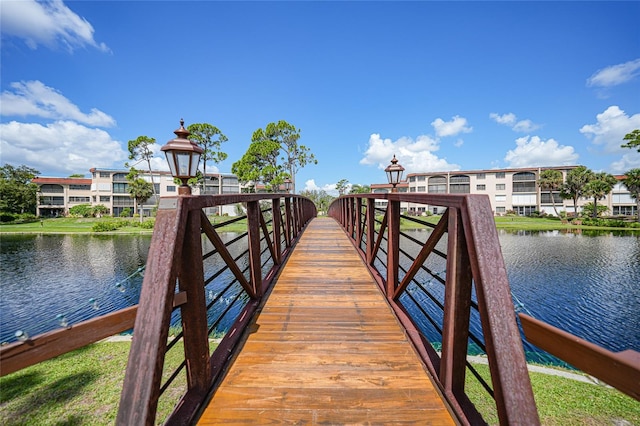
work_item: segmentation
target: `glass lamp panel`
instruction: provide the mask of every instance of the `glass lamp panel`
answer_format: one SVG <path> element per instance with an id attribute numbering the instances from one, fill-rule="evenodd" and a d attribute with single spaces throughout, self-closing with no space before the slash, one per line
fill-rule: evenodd
<path id="1" fill-rule="evenodd" d="M 176 152 L 175 154 L 177 162 L 178 170 L 176 177 L 182 177 L 186 178 L 190 176 L 189 171 L 190 173 L 190 164 L 191 156 L 189 152 Z"/>
<path id="2" fill-rule="evenodd" d="M 191 156 L 191 160 L 190 175 L 191 177 L 195 177 L 197 174 L 198 167 L 200 159 L 200 154 L 196 152 L 193 152 Z"/>
<path id="3" fill-rule="evenodd" d="M 176 176 L 177 175 L 177 171 L 175 159 L 172 151 L 165 151 L 166 158 L 171 172 L 172 176 Z"/>

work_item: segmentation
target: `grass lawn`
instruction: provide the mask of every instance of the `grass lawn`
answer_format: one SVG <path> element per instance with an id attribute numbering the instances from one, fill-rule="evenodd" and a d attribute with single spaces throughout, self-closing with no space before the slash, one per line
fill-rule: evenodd
<path id="1" fill-rule="evenodd" d="M 591 384 L 542 373 L 530 372 L 532 386 L 541 423 L 548 426 L 617 425 L 623 426 L 640 425 L 640 402 L 612 388 L 604 386 Z M 467 391 L 471 399 L 485 419 L 490 425 L 499 424 L 493 401 L 472 375 L 467 373 Z M 490 376 L 488 366 L 483 364 L 474 364 L 474 367 L 489 384 Z"/>
<path id="2" fill-rule="evenodd" d="M 110 342 L 94 344 L 17 372 L 0 379 L 0 423 L 7 426 L 33 424 L 42 425 L 109 425 L 115 422 L 130 342 Z M 640 425 L 640 403 L 613 389 L 540 373 L 530 373 L 537 405 L 543 425 L 599 425 L 603 424 Z M 490 424 L 498 424 L 492 399 L 481 389 L 473 377 L 468 382 L 469 395 Z M 172 410 L 184 390 L 185 382 L 182 376 L 177 384 L 169 388 L 159 402 L 157 423 L 161 423 Z M 165 368 L 165 378 L 181 361 L 182 345 L 177 345 L 167 356 L 167 363 L 172 369 Z M 487 365 L 474 365 L 486 379 L 489 374 Z"/>

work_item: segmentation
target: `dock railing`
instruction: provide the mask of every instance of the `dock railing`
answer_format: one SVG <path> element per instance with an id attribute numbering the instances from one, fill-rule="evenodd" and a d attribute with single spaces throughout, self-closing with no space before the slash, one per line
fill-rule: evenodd
<path id="1" fill-rule="evenodd" d="M 463 424 L 480 424 L 485 423 L 465 390 L 467 371 L 474 375 L 494 398 L 500 424 L 540 424 L 530 382 L 520 333 L 518 328 L 507 275 L 489 200 L 485 195 L 440 195 L 392 193 L 388 194 L 359 194 L 340 197 L 330 205 L 329 214 L 341 224 L 364 260 L 440 389 Z M 466 359 L 471 344 L 487 355 L 491 378 L 490 386 Z M 419 216 L 401 215 L 401 211 L 412 207 L 418 212 L 435 208 L 443 212 L 435 224 Z M 401 230 L 401 219 L 430 229 L 423 241 Z"/>

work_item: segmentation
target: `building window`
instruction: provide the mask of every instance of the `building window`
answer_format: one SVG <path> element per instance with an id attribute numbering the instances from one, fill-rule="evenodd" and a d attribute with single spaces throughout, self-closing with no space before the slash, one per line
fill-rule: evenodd
<path id="1" fill-rule="evenodd" d="M 449 184 L 450 193 L 455 194 L 461 194 L 470 193 L 470 180 L 469 176 L 465 175 L 455 175 L 450 177 L 450 186 Z"/>
<path id="2" fill-rule="evenodd" d="M 496 174 L 495 175 L 497 179 L 504 179 L 505 177 L 505 172 L 496 172 Z"/>
<path id="3" fill-rule="evenodd" d="M 513 206 L 514 211 L 520 216 L 530 216 L 535 210 L 536 212 L 536 206 Z"/>
<path id="4" fill-rule="evenodd" d="M 127 174 L 123 173 L 114 173 L 112 180 L 115 182 L 127 182 Z"/>
<path id="5" fill-rule="evenodd" d="M 442 176 L 434 176 L 429 178 L 428 185 L 428 193 L 441 193 L 443 194 L 447 192 L 447 181 L 446 177 Z"/>
<path id="6" fill-rule="evenodd" d="M 496 190 L 505 190 L 506 188 L 506 184 L 496 184 Z"/>
<path id="7" fill-rule="evenodd" d="M 61 185 L 49 184 L 44 184 L 40 186 L 40 192 L 47 193 L 64 193 L 64 189 Z"/>
<path id="8" fill-rule="evenodd" d="M 418 182 L 423 182 L 427 179 L 426 178 L 423 174 L 422 176 L 418 176 L 417 179 Z"/>
<path id="9" fill-rule="evenodd" d="M 475 186 L 478 191 L 482 191 L 486 190 L 486 185 L 484 184 L 479 184 Z"/>
<path id="10" fill-rule="evenodd" d="M 495 201 L 498 202 L 506 202 L 506 195 L 495 195 Z"/>
<path id="11" fill-rule="evenodd" d="M 532 192 L 537 192 L 536 177 L 535 173 L 529 172 L 521 172 L 513 175 L 512 179 L 513 181 L 513 187 L 512 191 L 515 193 Z"/>
<path id="12" fill-rule="evenodd" d="M 100 202 L 110 202 L 111 198 L 110 196 L 100 196 Z"/>
<path id="13" fill-rule="evenodd" d="M 69 203 L 90 203 L 90 197 L 82 197 L 73 196 L 69 197 Z"/>
<path id="14" fill-rule="evenodd" d="M 555 203 L 558 204 L 562 204 L 563 201 L 561 195 L 560 197 L 560 193 L 556 192 L 553 193 L 553 202 L 550 195 L 548 192 L 542 192 L 541 195 L 540 200 L 541 204 L 551 204 Z"/>
<path id="15" fill-rule="evenodd" d="M 426 188 L 425 186 L 418 186 L 417 188 L 417 192 L 425 192 Z"/>
<path id="16" fill-rule="evenodd" d="M 416 178 L 415 176 L 411 176 L 410 178 L 409 176 L 409 182 L 415 182 Z"/>
<path id="17" fill-rule="evenodd" d="M 486 178 L 486 174 L 484 173 L 478 173 L 476 176 L 478 180 L 484 180 Z"/>
<path id="18" fill-rule="evenodd" d="M 100 178 L 109 178 L 111 177 L 111 173 L 109 172 L 102 172 L 102 170 L 99 174 Z"/>
<path id="19" fill-rule="evenodd" d="M 416 192 L 416 187 L 410 187 L 410 192 Z"/>
<path id="20" fill-rule="evenodd" d="M 174 185 L 170 185 L 166 187 L 167 192 L 176 192 L 176 186 Z"/>
<path id="21" fill-rule="evenodd" d="M 502 206 L 500 207 L 496 207 L 496 213 L 506 213 L 506 207 Z"/>
<path id="22" fill-rule="evenodd" d="M 128 196 L 114 196 L 113 199 L 113 206 L 126 207 L 133 207 L 134 205 L 134 199 Z"/>
<path id="23" fill-rule="evenodd" d="M 75 184 L 70 184 L 69 187 L 70 190 L 90 190 L 91 188 L 91 186 L 89 185 Z"/>
<path id="24" fill-rule="evenodd" d="M 629 216 L 636 216 L 637 214 L 636 210 L 636 206 L 613 206 L 613 207 L 612 211 L 614 216 L 622 216 L 620 215 Z"/>
<path id="25" fill-rule="evenodd" d="M 112 192 L 114 193 L 123 194 L 128 193 L 127 188 L 128 190 L 128 184 L 126 183 L 113 183 L 112 186 Z"/>
<path id="26" fill-rule="evenodd" d="M 44 196 L 40 197 L 40 205 L 60 205 L 60 206 L 64 205 L 64 197 L 60 196 Z"/>

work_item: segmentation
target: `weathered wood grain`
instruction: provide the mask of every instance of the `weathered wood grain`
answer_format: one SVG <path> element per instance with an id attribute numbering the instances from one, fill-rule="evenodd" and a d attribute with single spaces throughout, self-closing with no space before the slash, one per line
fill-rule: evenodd
<path id="1" fill-rule="evenodd" d="M 212 424 L 418 424 L 449 425 L 455 423 L 381 292 L 344 234 L 332 219 L 315 219 L 309 226 L 289 259 L 243 347 L 198 423 L 203 425 Z"/>

